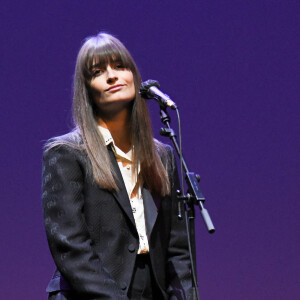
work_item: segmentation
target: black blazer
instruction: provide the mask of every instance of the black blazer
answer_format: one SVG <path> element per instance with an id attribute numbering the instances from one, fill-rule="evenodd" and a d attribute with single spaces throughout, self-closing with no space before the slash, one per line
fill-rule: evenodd
<path id="1" fill-rule="evenodd" d="M 49 247 L 57 268 L 47 288 L 47 292 L 63 291 L 73 296 L 69 299 L 100 299 L 127 299 L 127 293 L 132 276 L 139 243 L 138 235 L 127 192 L 117 163 L 112 150 L 108 147 L 110 158 L 118 178 L 119 192 L 112 192 L 102 189 L 95 183 L 89 170 L 90 165 L 86 152 L 66 145 L 54 147 L 44 153 L 43 160 L 43 200 L 44 220 Z M 171 196 L 154 199 L 146 187 L 142 189 L 150 257 L 153 270 L 157 283 L 167 300 L 172 294 L 175 299 L 192 299 L 190 267 L 190 259 L 188 253 L 184 221 L 177 220 L 177 211 L 176 189 L 178 185 L 178 178 L 176 164 L 172 150 L 170 146 L 166 146 L 169 154 L 171 167 L 169 173 L 172 189 Z M 70 140 L 70 133 L 60 138 L 64 140 Z"/>

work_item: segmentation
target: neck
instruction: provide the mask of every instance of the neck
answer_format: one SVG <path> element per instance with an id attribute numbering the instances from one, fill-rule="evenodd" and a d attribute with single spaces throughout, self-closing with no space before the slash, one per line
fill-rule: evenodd
<path id="1" fill-rule="evenodd" d="M 130 111 L 126 109 L 119 112 L 119 113 L 107 116 L 108 115 L 102 116 L 101 115 L 98 119 L 98 124 L 108 129 L 110 132 L 112 136 L 117 147 L 121 149 L 124 153 L 127 153 L 131 148 L 130 125 Z"/>

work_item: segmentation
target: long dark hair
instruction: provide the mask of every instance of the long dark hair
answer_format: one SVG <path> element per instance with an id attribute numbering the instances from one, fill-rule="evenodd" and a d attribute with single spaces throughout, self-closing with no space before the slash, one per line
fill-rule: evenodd
<path id="1" fill-rule="evenodd" d="M 133 162 L 135 169 L 140 162 L 141 169 L 139 178 L 153 194 L 163 196 L 170 193 L 170 183 L 168 177 L 167 167 L 168 163 L 166 158 L 164 166 L 160 156 L 168 157 L 165 149 L 159 141 L 153 139 L 152 130 L 147 106 L 144 99 L 142 99 L 139 93 L 139 89 L 141 82 L 140 74 L 134 61 L 127 49 L 118 39 L 107 33 L 99 33 L 98 35 L 87 38 L 80 50 L 77 59 L 74 78 L 73 117 L 76 125 L 83 141 L 83 146 L 86 151 L 89 158 L 94 179 L 101 187 L 110 190 L 118 190 L 116 182 L 117 178 L 110 161 L 108 152 L 102 136 L 98 128 L 95 105 L 91 95 L 90 83 L 92 76 L 91 68 L 95 64 L 107 65 L 119 60 L 125 68 L 129 69 L 133 73 L 135 89 L 135 98 L 133 101 L 130 120 L 131 140 L 133 151 Z M 76 140 L 76 130 L 73 134 Z"/>

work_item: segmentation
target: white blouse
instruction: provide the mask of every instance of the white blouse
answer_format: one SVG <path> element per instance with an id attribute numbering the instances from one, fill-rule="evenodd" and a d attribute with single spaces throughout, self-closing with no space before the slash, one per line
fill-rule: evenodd
<path id="1" fill-rule="evenodd" d="M 136 226 L 137 231 L 139 236 L 139 245 L 138 254 L 143 254 L 149 252 L 149 248 L 148 239 L 146 234 L 146 230 L 144 208 L 142 194 L 140 185 L 138 181 L 138 175 L 140 171 L 140 165 L 138 165 L 138 169 L 136 173 L 133 173 L 132 149 L 126 153 L 125 153 L 115 145 L 114 141 L 111 135 L 110 131 L 102 126 L 98 126 L 99 130 L 103 137 L 106 145 L 112 144 L 112 148 L 113 150 L 119 167 L 124 181 L 129 198 Z"/>

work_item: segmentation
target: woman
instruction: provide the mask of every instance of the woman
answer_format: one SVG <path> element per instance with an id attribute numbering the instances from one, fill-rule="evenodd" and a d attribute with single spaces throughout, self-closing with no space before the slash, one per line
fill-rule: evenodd
<path id="1" fill-rule="evenodd" d="M 51 300 L 66 299 L 70 300 L 103 299 L 191 299 L 190 259 L 188 253 L 184 221 L 178 220 L 176 213 L 177 208 L 176 191 L 178 184 L 176 166 L 171 148 L 153 139 L 147 107 L 138 92 L 141 80 L 138 70 L 128 51 L 119 40 L 106 33 L 101 33 L 87 39 L 81 48 L 77 59 L 74 82 L 73 112 L 76 129 L 68 134 L 49 140 L 44 151 L 43 184 L 43 205 L 45 226 L 50 249 L 57 268 L 47 288 Z"/>

